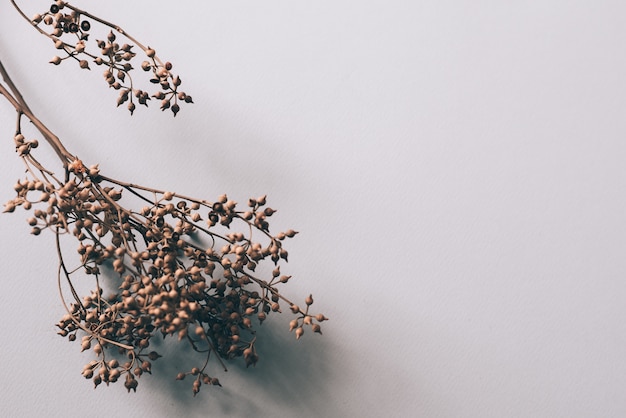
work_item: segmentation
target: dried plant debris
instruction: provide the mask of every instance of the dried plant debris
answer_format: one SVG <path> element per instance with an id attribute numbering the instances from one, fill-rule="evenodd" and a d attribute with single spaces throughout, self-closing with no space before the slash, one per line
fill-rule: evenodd
<path id="1" fill-rule="evenodd" d="M 272 234 L 268 220 L 277 212 L 267 205 L 265 196 L 250 199 L 242 206 L 224 194 L 212 200 L 199 199 L 114 179 L 103 174 L 97 165 L 88 166 L 65 148 L 61 140 L 34 115 L 0 61 L 0 94 L 18 111 L 14 139 L 16 152 L 25 165 L 26 175 L 13 186 L 17 196 L 5 204 L 4 212 L 13 212 L 19 207 L 33 212 L 28 221 L 34 236 L 46 230 L 53 234 L 59 262 L 57 276 L 59 290 L 66 313 L 57 324 L 61 336 L 80 342 L 82 351 L 91 350 L 96 358 L 85 365 L 82 374 L 96 386 L 123 380 L 128 391 L 136 391 L 139 377 L 152 371 L 152 363 L 162 356 L 154 350 L 153 337 L 173 337 L 202 355 L 200 363 L 177 374 L 176 380 L 192 378 L 192 393 L 197 394 L 202 384 L 221 386 L 210 365 L 216 363 L 226 370 L 225 361 L 241 357 L 248 367 L 258 362 L 256 328 L 271 314 L 286 308 L 294 316 L 288 327 L 299 340 L 307 330 L 321 334 L 321 323 L 327 319 L 323 314 L 311 312 L 312 296 L 305 297 L 302 308 L 287 298 L 282 290 L 292 277 L 281 272 L 281 264 L 289 258 L 284 243 L 298 233 L 292 229 Z M 142 104 L 148 100 L 146 93 L 133 87 L 129 62 L 135 55 L 131 46 L 115 44 L 116 36 L 111 32 L 105 41 L 98 41 L 102 56 L 90 55 L 84 46 L 94 22 L 112 25 L 64 2 L 55 2 L 47 13 L 33 17 L 33 24 L 50 26 L 54 31 L 48 35 L 67 56 L 55 58 L 53 62 L 74 59 L 84 68 L 90 65 L 81 63 L 89 58 L 107 67 L 107 83 L 123 93 L 119 104 L 135 99 Z M 141 68 L 153 74 L 162 90 L 152 96 L 163 100 L 162 107 L 178 112 L 177 102 L 192 100 L 177 90 L 181 80 L 170 73 L 171 64 L 161 64 L 153 50 L 136 43 L 149 57 Z M 22 126 L 25 119 L 55 152 L 63 167 L 63 176 L 58 176 L 38 162 L 33 153 L 39 146 L 39 139 L 25 137 Z M 82 284 L 93 283 L 87 295 L 78 295 L 77 275 Z M 73 239 L 77 253 L 70 256 L 65 249 Z M 73 45 L 61 40 L 61 36 L 76 36 L 76 41 Z"/>
<path id="2" fill-rule="evenodd" d="M 50 5 L 48 10 L 33 16 L 29 20 L 36 29 L 54 43 L 57 53 L 49 62 L 57 66 L 66 61 L 75 61 L 80 68 L 90 70 L 93 64 L 102 68 L 104 78 L 109 87 L 119 92 L 117 102 L 118 107 L 125 104 L 131 115 L 135 110 L 137 104 L 147 106 L 152 98 L 158 100 L 161 110 L 169 109 L 175 117 L 180 110 L 180 103 L 193 103 L 192 97 L 180 89 L 181 81 L 180 77 L 172 73 L 172 63 L 162 61 L 151 47 L 145 46 L 117 25 L 102 19 L 63 1 L 56 1 Z M 138 86 L 134 78 L 136 66 L 141 68 L 138 78 L 145 72 L 152 88 Z M 140 63 L 137 54 L 144 55 Z"/>

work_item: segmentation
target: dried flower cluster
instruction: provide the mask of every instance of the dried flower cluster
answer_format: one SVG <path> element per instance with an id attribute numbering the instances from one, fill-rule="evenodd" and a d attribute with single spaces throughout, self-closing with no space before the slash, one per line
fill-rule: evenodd
<path id="1" fill-rule="evenodd" d="M 297 233 L 292 230 L 270 234 L 269 219 L 276 211 L 266 205 L 266 197 L 251 198 L 243 208 L 225 195 L 209 201 L 115 180 L 102 174 L 97 165 L 85 166 L 81 160 L 67 151 L 59 139 L 33 114 L 0 61 L 0 72 L 5 83 L 0 83 L 0 92 L 17 110 L 17 124 L 14 139 L 16 150 L 26 166 L 26 177 L 15 184 L 16 197 L 5 204 L 5 212 L 13 212 L 18 206 L 33 212 L 28 221 L 35 236 L 48 229 L 54 234 L 59 261 L 58 286 L 67 314 L 58 322 L 59 334 L 81 342 L 81 350 L 92 350 L 96 359 L 85 365 L 82 374 L 97 386 L 123 380 L 128 391 L 137 389 L 139 376 L 151 372 L 152 363 L 161 356 L 151 348 L 152 337 L 174 337 L 206 356 L 200 364 L 178 374 L 177 379 L 193 376 L 192 390 L 195 396 L 202 384 L 221 385 L 208 367 L 211 354 L 224 367 L 223 360 L 242 357 L 248 367 L 258 361 L 255 326 L 262 323 L 269 315 L 286 307 L 295 316 L 289 326 L 298 340 L 307 329 L 321 334 L 320 323 L 327 319 L 324 315 L 310 313 L 313 297 L 306 297 L 302 308 L 286 298 L 281 290 L 291 277 L 281 273 L 280 263 L 289 257 L 283 243 Z M 47 13 L 34 19 L 55 27 L 53 37 L 59 37 L 62 33 L 75 34 L 79 38 L 77 46 L 58 45 L 73 58 L 86 52 L 77 48 L 91 27 L 82 16 L 100 20 L 63 2 L 55 2 Z M 40 145 L 36 139 L 27 139 L 22 131 L 22 119 L 30 120 L 63 163 L 64 177 L 59 178 L 35 159 L 32 152 Z M 113 35 L 105 43 L 107 65 L 119 72 L 113 85 L 128 78 L 124 55 L 132 58 L 129 47 L 115 47 Z M 92 279 L 93 290 L 81 298 L 72 281 L 77 274 Z M 76 239 L 76 261 L 64 254 L 62 239 Z M 265 277 L 257 273 L 269 261 L 273 271 Z M 66 304 L 63 286 L 69 288 L 72 301 Z M 175 97 L 177 84 L 172 82 L 169 100 Z M 69 15 L 60 14 L 64 7 L 73 11 Z M 157 72 L 168 66 L 153 66 L 149 67 Z"/>
<path id="2" fill-rule="evenodd" d="M 161 110 L 170 109 L 175 116 L 180 111 L 180 103 L 192 103 L 192 97 L 179 90 L 182 81 L 179 76 L 172 74 L 172 63 L 162 62 L 153 49 L 143 45 L 118 26 L 97 17 L 66 2 L 59 0 L 50 5 L 47 11 L 36 14 L 29 20 L 36 29 L 51 40 L 60 55 L 56 55 L 49 61 L 57 66 L 67 59 L 76 61 L 81 69 L 90 69 L 90 61 L 104 68 L 103 75 L 108 85 L 119 92 L 117 103 L 118 107 L 127 102 L 127 108 L 132 114 L 136 108 L 136 103 L 147 106 L 152 97 L 159 100 Z M 146 58 L 139 64 L 143 71 L 150 74 L 149 81 L 160 89 L 152 94 L 136 86 L 133 79 L 133 63 L 136 56 L 135 47 L 141 49 Z M 102 25 L 109 33 L 103 32 L 101 38 L 91 42 L 92 32 L 92 22 Z M 125 39 L 125 43 L 120 44 L 114 31 Z M 19 8 L 19 12 L 26 18 Z M 15 1 L 11 0 L 16 8 Z"/>

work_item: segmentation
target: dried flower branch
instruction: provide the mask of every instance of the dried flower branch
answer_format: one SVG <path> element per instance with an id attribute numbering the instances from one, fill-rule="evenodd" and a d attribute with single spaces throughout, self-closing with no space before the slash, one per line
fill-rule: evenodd
<path id="1" fill-rule="evenodd" d="M 80 68 L 90 70 L 90 61 L 105 68 L 103 75 L 108 85 L 119 92 L 117 103 L 118 107 L 128 101 L 127 108 L 132 114 L 136 108 L 136 103 L 147 106 L 151 97 L 159 100 L 161 110 L 170 109 L 174 116 L 180 111 L 180 103 L 193 103 L 192 97 L 179 90 L 181 83 L 180 77 L 172 73 L 172 64 L 161 60 L 156 54 L 155 50 L 142 44 L 119 26 L 93 15 L 66 2 L 59 0 L 51 4 L 48 10 L 28 18 L 15 2 L 10 1 L 23 18 L 30 22 L 40 33 L 50 39 L 61 56 L 55 55 L 50 62 L 56 66 L 69 59 L 77 62 Z M 161 88 L 151 95 L 143 89 L 136 87 L 132 76 L 134 68 L 132 64 L 137 54 L 134 50 L 135 46 L 143 51 L 145 59 L 140 65 L 142 70 L 151 75 L 149 82 Z M 101 38 L 91 42 L 92 32 L 92 21 L 108 29 L 108 34 L 103 33 Z M 118 35 L 122 36 L 127 42 L 120 45 Z"/>
<path id="2" fill-rule="evenodd" d="M 307 327 L 321 335 L 320 323 L 327 319 L 323 314 L 311 314 L 312 296 L 306 297 L 303 309 L 285 297 L 281 290 L 291 277 L 280 272 L 280 261 L 287 261 L 288 253 L 282 244 L 297 233 L 293 229 L 271 235 L 268 220 L 277 211 L 267 206 L 265 196 L 249 199 L 244 209 L 225 195 L 210 201 L 116 180 L 101 173 L 97 165 L 86 166 L 78 157 L 67 151 L 59 139 L 32 112 L 0 61 L 0 94 L 18 111 L 14 139 L 16 150 L 26 167 L 26 177 L 15 184 L 16 197 L 5 204 L 5 212 L 12 212 L 18 207 L 34 211 L 28 222 L 35 236 L 48 229 L 54 234 L 59 263 L 58 288 L 67 313 L 58 323 L 59 333 L 72 341 L 80 339 L 82 350 L 92 350 L 97 358 L 85 365 L 82 374 L 97 386 L 123 380 L 128 391 L 136 391 L 139 376 L 151 372 L 152 363 L 161 356 L 151 349 L 151 339 L 157 335 L 174 336 L 206 357 L 202 364 L 176 375 L 177 381 L 193 376 L 192 391 L 197 394 L 202 384 L 219 386 L 220 382 L 208 368 L 211 355 L 226 369 L 222 361 L 242 357 L 248 367 L 258 361 L 255 325 L 260 324 L 273 312 L 280 312 L 285 305 L 295 316 L 289 326 L 299 340 Z M 63 2 L 55 2 L 49 12 L 33 20 L 35 25 L 46 20 L 56 29 L 50 36 L 71 59 L 88 53 L 77 48 L 89 27 L 82 16 L 111 27 L 107 22 Z M 35 139 L 27 139 L 22 130 L 23 119 L 29 120 L 55 152 L 63 165 L 64 176 L 60 178 L 39 163 L 32 153 L 40 143 Z M 123 74 L 113 84 L 130 78 L 119 56 L 130 52 L 128 47 L 115 48 L 114 37 L 109 36 L 105 64 Z M 76 275 L 91 277 L 94 285 L 90 295 L 80 297 L 74 285 Z M 74 266 L 64 254 L 61 239 L 76 239 L 78 258 Z M 134 42 L 153 59 L 149 69 L 170 71 L 150 50 Z M 78 45 L 71 46 L 57 39 L 65 29 L 79 37 Z M 264 278 L 256 273 L 258 265 L 272 261 L 274 267 L 270 277 Z M 108 295 L 104 291 L 116 278 L 122 283 Z M 63 290 L 63 281 L 70 290 L 71 303 L 67 303 Z M 169 100 L 175 100 L 177 83 L 172 81 Z M 73 10 L 69 15 L 59 15 L 63 7 Z M 161 79 L 173 77 L 167 72 Z"/>

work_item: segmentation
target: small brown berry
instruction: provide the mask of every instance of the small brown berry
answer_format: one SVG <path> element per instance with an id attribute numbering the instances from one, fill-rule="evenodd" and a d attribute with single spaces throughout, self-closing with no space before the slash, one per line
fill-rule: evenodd
<path id="1" fill-rule="evenodd" d="M 298 327 L 295 332 L 296 338 L 297 340 L 301 338 L 301 337 L 304 333 L 304 329 L 302 327 Z"/>

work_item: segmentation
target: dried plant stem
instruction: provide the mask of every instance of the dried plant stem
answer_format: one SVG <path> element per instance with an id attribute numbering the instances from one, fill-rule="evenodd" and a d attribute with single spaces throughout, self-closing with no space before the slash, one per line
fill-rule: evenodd
<path id="1" fill-rule="evenodd" d="M 56 135 L 55 135 L 34 115 L 19 91 L 9 76 L 1 60 L 0 61 L 0 75 L 11 91 L 10 92 L 0 83 L 0 92 L 13 106 L 18 113 L 18 120 L 24 114 L 33 124 L 51 146 L 59 158 L 64 168 L 67 168 L 68 163 L 76 159 L 64 146 Z"/>
<path id="2" fill-rule="evenodd" d="M 136 391 L 139 376 L 151 372 L 151 362 L 161 357 L 154 351 L 147 351 L 155 335 L 174 336 L 205 356 L 202 366 L 177 374 L 177 381 L 188 375 L 196 376 L 191 388 L 195 396 L 202 384 L 221 386 L 218 379 L 209 375 L 208 365 L 212 354 L 225 371 L 225 360 L 242 357 L 248 367 L 258 362 L 256 324 L 261 325 L 271 312 L 281 312 L 281 304 L 287 304 L 295 318 L 288 324 L 299 340 L 307 327 L 321 335 L 320 323 L 328 319 L 324 315 L 308 313 L 314 300 L 309 294 L 302 309 L 283 294 L 283 287 L 292 277 L 281 274 L 279 263 L 287 261 L 288 253 L 282 243 L 298 233 L 291 229 L 274 235 L 270 232 L 268 219 L 277 211 L 266 206 L 266 197 L 250 198 L 243 210 L 224 194 L 212 201 L 114 179 L 101 173 L 98 165 L 85 166 L 81 160 L 66 149 L 59 138 L 34 115 L 0 60 L 0 92 L 17 112 L 14 140 L 17 153 L 26 166 L 26 178 L 13 185 L 18 196 L 5 204 L 5 212 L 12 212 L 20 206 L 29 211 L 34 205 L 44 205 L 43 209 L 36 208 L 28 222 L 36 236 L 46 229 L 54 233 L 58 259 L 57 284 L 62 303 L 67 313 L 58 323 L 59 334 L 73 341 L 82 333 L 81 350 L 93 350 L 97 358 L 86 365 L 81 374 L 97 385 L 113 383 L 124 375 L 126 389 Z M 134 111 L 133 96 L 143 105 L 149 98 L 146 92 L 133 87 L 129 73 L 133 68 L 129 62 L 135 55 L 130 44 L 119 45 L 112 31 L 105 40 L 97 41 L 101 57 L 84 50 L 91 26 L 82 16 L 115 30 L 142 49 L 150 60 L 142 63 L 143 70 L 154 75 L 150 81 L 162 87 L 153 97 L 162 100 L 161 109 L 171 109 L 176 116 L 179 101 L 191 103 L 191 97 L 177 90 L 181 79 L 171 74 L 171 64 L 161 62 L 152 49 L 145 47 L 118 26 L 59 0 L 49 10 L 30 21 L 12 0 L 17 11 L 42 33 L 55 42 L 56 49 L 67 53 L 66 58 L 55 57 L 51 63 L 56 64 L 67 58 L 92 57 L 97 65 L 106 65 L 105 77 L 110 87 L 120 91 L 119 104 L 130 101 L 129 110 Z M 22 120 L 29 120 L 52 148 L 63 165 L 63 177 L 58 177 L 35 159 L 32 152 L 40 144 L 36 139 L 27 140 L 22 131 Z M 69 265 L 61 246 L 61 236 L 76 239 L 79 259 L 76 266 Z M 91 276 L 95 289 L 81 299 L 73 282 L 74 275 Z M 259 264 L 273 262 L 272 278 L 264 279 Z M 76 46 L 59 39 L 64 33 L 78 36 Z M 67 281 L 73 302 L 69 304 L 63 293 L 62 279 Z M 110 295 L 104 293 L 109 278 L 117 278 Z M 53 28 L 52 34 L 40 29 L 40 21 Z M 119 360 L 110 350 L 114 348 L 129 361 Z M 88 68 L 87 60 L 79 60 L 81 68 Z"/>

